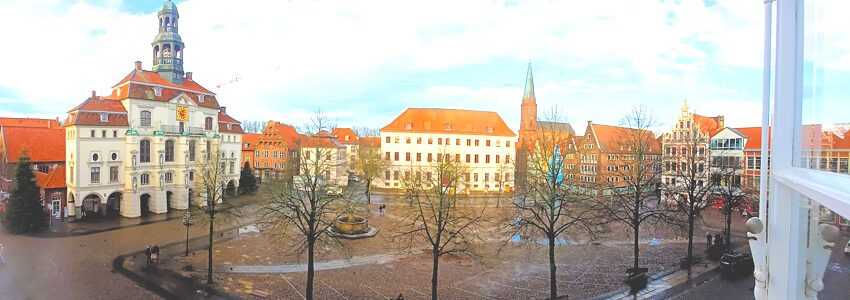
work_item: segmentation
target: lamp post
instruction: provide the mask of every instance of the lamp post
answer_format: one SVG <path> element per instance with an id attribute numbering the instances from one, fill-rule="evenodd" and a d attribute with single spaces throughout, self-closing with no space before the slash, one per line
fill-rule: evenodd
<path id="1" fill-rule="evenodd" d="M 189 227 L 194 224 L 194 217 L 192 217 L 190 212 L 187 207 L 187 210 L 182 218 L 182 222 L 185 227 L 186 225 L 186 237 L 185 252 L 184 256 L 188 256 L 189 252 L 188 248 L 189 236 Z"/>

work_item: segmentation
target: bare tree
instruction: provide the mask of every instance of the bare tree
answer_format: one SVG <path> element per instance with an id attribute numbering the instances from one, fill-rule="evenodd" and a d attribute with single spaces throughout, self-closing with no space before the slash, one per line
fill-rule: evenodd
<path id="1" fill-rule="evenodd" d="M 485 206 L 479 209 L 472 206 L 463 193 L 457 193 L 458 189 L 468 184 L 469 167 L 465 164 L 450 159 L 451 155 L 439 154 L 437 161 L 423 166 L 410 166 L 405 185 L 414 206 L 400 222 L 399 227 L 400 231 L 394 239 L 405 239 L 411 248 L 423 240 L 428 243 L 431 249 L 433 259 L 431 287 L 431 299 L 437 299 L 439 259 L 442 255 L 457 253 L 465 254 L 477 258 L 472 242 L 480 239 L 477 234 L 479 223 L 483 216 Z"/>
<path id="2" fill-rule="evenodd" d="M 379 129 L 375 128 L 364 127 L 354 126 L 351 130 L 359 137 L 376 137 L 380 136 L 380 132 Z"/>
<path id="3" fill-rule="evenodd" d="M 216 222 L 221 223 L 236 219 L 241 216 L 240 210 L 225 199 L 228 180 L 224 158 L 225 153 L 216 146 L 212 148 L 210 153 L 205 153 L 206 160 L 195 184 L 194 194 L 189 203 L 190 209 L 193 209 L 200 213 L 202 217 L 198 220 L 209 225 L 208 258 L 207 284 L 213 284 L 212 270 L 213 260 L 213 240 Z"/>
<path id="4" fill-rule="evenodd" d="M 671 220 L 665 209 L 659 206 L 650 206 L 649 198 L 655 196 L 660 175 L 660 148 L 654 134 L 649 130 L 655 126 L 656 122 L 648 108 L 642 105 L 633 108 L 620 122 L 620 127 L 616 128 L 616 137 L 606 145 L 608 152 L 613 157 L 609 162 L 610 171 L 606 170 L 599 170 L 607 177 L 601 184 L 603 197 L 598 198 L 599 209 L 605 212 L 611 222 L 622 224 L 631 230 L 633 235 L 633 267 L 630 271 L 630 275 L 639 274 L 639 261 L 640 249 L 639 245 L 640 228 L 645 223 L 654 224 L 660 221 L 667 221 Z"/>
<path id="5" fill-rule="evenodd" d="M 558 122 L 542 122 L 536 136 L 527 160 L 526 182 L 520 183 L 524 188 L 519 191 L 512 203 L 513 205 L 507 221 L 513 231 L 512 235 L 529 236 L 545 235 L 548 242 L 548 250 L 550 278 L 550 299 L 558 298 L 557 279 L 557 267 L 555 261 L 555 248 L 558 238 L 579 231 L 587 233 L 592 237 L 601 231 L 597 221 L 600 217 L 596 215 L 590 196 L 578 193 L 576 189 L 576 167 L 574 157 L 577 151 L 572 133 L 557 130 L 554 125 Z"/>
<path id="6" fill-rule="evenodd" d="M 744 165 L 740 157 L 736 155 L 725 155 L 724 151 L 716 154 L 712 154 L 711 169 L 712 170 L 711 181 L 713 186 L 712 191 L 719 196 L 723 205 L 721 210 L 725 217 L 724 235 L 726 243 L 724 249 L 728 251 L 730 245 L 732 214 L 734 210 L 743 206 L 754 193 L 754 190 L 751 185 L 742 182 L 742 178 Z"/>
<path id="7" fill-rule="evenodd" d="M 371 190 L 372 182 L 390 167 L 391 161 L 383 158 L 381 154 L 380 141 L 373 138 L 359 138 L 355 162 L 355 170 L 363 177 L 366 182 L 366 191 L 367 203 L 371 205 Z"/>
<path id="8" fill-rule="evenodd" d="M 329 196 L 327 183 L 332 178 L 327 178 L 332 168 L 338 167 L 339 162 L 334 148 L 327 146 L 321 137 L 314 136 L 311 140 L 299 141 L 298 149 L 299 161 L 298 169 L 292 180 L 279 182 L 273 195 L 260 209 L 261 217 L 265 223 L 270 225 L 270 231 L 285 243 L 292 243 L 287 246 L 294 251 L 307 252 L 307 276 L 306 295 L 307 299 L 313 299 L 314 277 L 314 259 L 318 245 L 339 244 L 337 239 L 328 233 L 335 220 L 345 207 L 351 195 Z M 306 126 L 313 132 L 320 132 L 330 129 L 327 118 L 318 111 L 310 125 Z"/>
<path id="9" fill-rule="evenodd" d="M 671 176 L 671 182 L 663 184 L 667 199 L 666 203 L 675 203 L 676 207 L 685 215 L 688 228 L 688 239 L 687 256 L 684 263 L 689 269 L 694 262 L 693 246 L 694 222 L 710 204 L 710 193 L 714 186 L 714 181 L 710 181 L 710 163 L 707 149 L 710 137 L 707 132 L 702 132 L 697 123 L 689 128 L 680 132 L 679 136 L 673 137 L 668 136 L 665 142 L 663 172 Z"/>

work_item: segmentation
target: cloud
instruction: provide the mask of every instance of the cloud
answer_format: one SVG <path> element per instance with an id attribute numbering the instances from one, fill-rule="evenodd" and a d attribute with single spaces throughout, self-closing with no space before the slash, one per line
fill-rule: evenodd
<path id="1" fill-rule="evenodd" d="M 302 125 L 318 108 L 337 119 L 341 126 L 381 127 L 408 107 L 446 107 L 498 111 L 511 127 L 518 127 L 525 63 L 530 54 L 535 66 L 538 102 L 541 109 L 557 105 L 565 110 L 573 122 L 595 121 L 614 125 L 632 104 L 645 103 L 656 108 L 660 117 L 673 119 L 683 96 L 699 101 L 739 101 L 756 104 L 760 99 L 760 77 L 723 72 L 760 69 L 762 60 L 763 7 L 760 1 L 719 0 L 707 7 L 700 1 L 555 1 L 535 0 L 510 3 L 486 0 L 452 1 L 260 1 L 188 0 L 179 2 L 181 36 L 185 43 L 185 70 L 194 72 L 194 79 L 218 94 L 219 101 L 239 120 L 275 120 Z M 0 91 L 0 96 L 28 104 L 31 112 L 60 115 L 86 98 L 92 88 L 103 94 L 132 69 L 133 61 L 140 60 L 146 69 L 151 69 L 151 43 L 156 33 L 156 3 L 140 12 L 127 12 L 128 2 L 115 1 L 13 1 L 0 3 L 0 27 L 28 29 L 6 31 L 5 40 L 16 42 L 0 49 L 0 55 L 7 58 L 0 79 L 11 91 Z M 841 28 L 838 10 L 825 9 L 825 29 L 830 36 L 826 65 L 850 70 L 850 40 Z M 846 3 L 832 0 L 830 7 L 848 7 Z M 761 115 L 754 111 L 751 120 Z"/>

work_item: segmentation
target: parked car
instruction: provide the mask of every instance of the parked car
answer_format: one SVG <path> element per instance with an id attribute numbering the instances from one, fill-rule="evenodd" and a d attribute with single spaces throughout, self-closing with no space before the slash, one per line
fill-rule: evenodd
<path id="1" fill-rule="evenodd" d="M 750 254 L 732 251 L 723 255 L 720 260 L 720 268 L 723 274 L 728 277 L 732 277 L 745 276 L 752 273 L 754 270 L 754 266 L 753 259 Z"/>
<path id="2" fill-rule="evenodd" d="M 850 241 L 848 241 L 844 249 L 844 252 L 845 256 L 850 256 Z"/>
<path id="3" fill-rule="evenodd" d="M 348 178 L 349 181 L 354 182 L 360 182 L 359 176 L 358 178 L 356 175 L 349 175 Z"/>

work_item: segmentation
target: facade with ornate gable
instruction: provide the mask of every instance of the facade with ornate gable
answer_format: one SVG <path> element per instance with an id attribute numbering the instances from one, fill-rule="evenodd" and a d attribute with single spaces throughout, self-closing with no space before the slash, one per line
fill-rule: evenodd
<path id="1" fill-rule="evenodd" d="M 228 190 L 236 191 L 241 165 L 241 124 L 226 114 L 226 107 L 220 106 L 215 94 L 194 81 L 191 72 L 183 71 L 183 55 L 184 45 L 178 32 L 179 16 L 176 6 L 168 0 L 158 12 L 159 32 L 152 43 L 153 65 L 152 70 L 143 70 L 141 62 L 137 61 L 132 71 L 112 87 L 111 94 L 102 96 L 95 93 L 69 112 L 65 124 L 67 173 L 66 180 L 69 215 L 79 219 L 88 213 L 108 214 L 117 213 L 125 217 L 137 217 L 153 213 L 164 213 L 172 209 L 186 209 L 200 172 L 214 153 L 218 153 L 225 174 Z"/>

